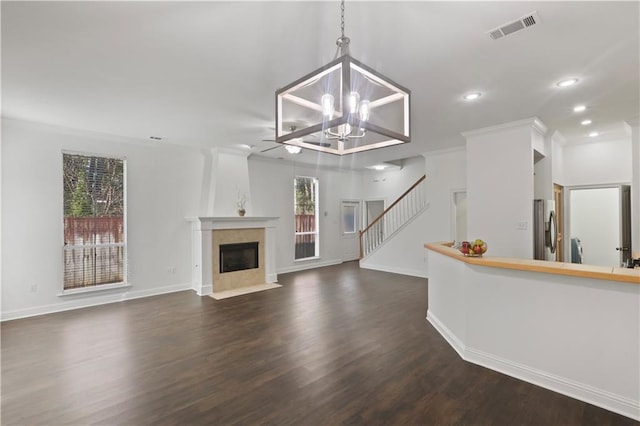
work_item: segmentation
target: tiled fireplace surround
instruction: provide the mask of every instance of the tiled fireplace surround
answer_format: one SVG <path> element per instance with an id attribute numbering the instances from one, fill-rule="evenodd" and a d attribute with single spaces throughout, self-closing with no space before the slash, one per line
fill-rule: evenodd
<path id="1" fill-rule="evenodd" d="M 192 288 L 201 296 L 209 295 L 213 292 L 226 291 L 253 285 L 277 282 L 277 278 L 275 258 L 276 252 L 276 234 L 277 217 L 190 217 L 192 238 Z M 259 269 L 232 272 L 225 274 L 218 273 L 219 261 L 219 244 L 248 242 L 259 241 Z"/>

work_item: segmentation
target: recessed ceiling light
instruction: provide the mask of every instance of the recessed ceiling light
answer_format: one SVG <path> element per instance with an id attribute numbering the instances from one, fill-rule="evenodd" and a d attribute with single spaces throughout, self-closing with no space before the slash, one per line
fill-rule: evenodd
<path id="1" fill-rule="evenodd" d="M 246 144 L 238 144 L 239 147 L 244 149 L 251 150 L 254 146 Z"/>
<path id="2" fill-rule="evenodd" d="M 575 106 L 573 109 L 574 112 L 582 112 L 586 110 L 586 106 L 584 105 L 577 105 L 579 106 Z"/>
<path id="3" fill-rule="evenodd" d="M 573 85 L 577 83 L 578 81 L 578 79 L 577 78 L 573 78 L 569 79 L 563 80 L 555 84 L 559 87 L 568 87 Z"/>
<path id="4" fill-rule="evenodd" d="M 581 121 L 581 125 L 586 126 L 586 125 L 590 125 L 592 122 L 592 120 L 588 119 Z"/>
<path id="5" fill-rule="evenodd" d="M 380 164 L 381 165 L 375 165 L 370 168 L 372 168 L 379 171 L 383 170 L 388 167 L 388 166 Z"/>
<path id="6" fill-rule="evenodd" d="M 292 145 L 285 145 L 285 149 L 290 153 L 288 154 L 299 154 L 301 151 L 301 147 Z"/>
<path id="7" fill-rule="evenodd" d="M 481 95 L 481 93 L 479 92 L 474 92 L 472 93 L 464 94 L 463 99 L 469 101 L 478 99 Z"/>
<path id="8" fill-rule="evenodd" d="M 589 133 L 589 135 L 587 136 L 591 137 L 595 137 L 599 136 L 599 133 L 596 131 Z"/>

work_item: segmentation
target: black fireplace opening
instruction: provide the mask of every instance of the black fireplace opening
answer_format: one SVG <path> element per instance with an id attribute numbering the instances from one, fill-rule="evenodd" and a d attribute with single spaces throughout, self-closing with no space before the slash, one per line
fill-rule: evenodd
<path id="1" fill-rule="evenodd" d="M 258 242 L 248 242 L 246 243 L 242 243 L 226 244 L 220 245 L 220 273 L 224 273 L 250 269 L 254 269 L 259 267 L 258 258 Z"/>

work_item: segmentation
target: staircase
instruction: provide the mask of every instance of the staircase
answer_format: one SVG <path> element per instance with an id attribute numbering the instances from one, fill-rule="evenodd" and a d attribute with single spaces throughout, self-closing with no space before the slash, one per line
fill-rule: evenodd
<path id="1" fill-rule="evenodd" d="M 426 175 L 424 175 L 376 218 L 363 230 L 359 232 L 360 242 L 360 259 L 364 258 L 373 252 L 401 229 L 414 218 L 423 211 L 426 205 L 426 197 L 424 188 Z"/>

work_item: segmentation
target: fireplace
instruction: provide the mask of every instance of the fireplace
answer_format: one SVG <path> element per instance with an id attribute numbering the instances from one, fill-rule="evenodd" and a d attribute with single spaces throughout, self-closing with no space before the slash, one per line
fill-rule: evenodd
<path id="1" fill-rule="evenodd" d="M 277 217 L 196 217 L 188 219 L 192 222 L 192 234 L 193 260 L 192 265 L 193 287 L 201 296 L 268 283 L 273 283 L 277 281 L 276 265 L 276 233 Z M 239 261 L 233 260 L 229 266 L 229 272 L 222 272 L 228 270 L 224 265 L 228 255 L 221 257 L 221 247 L 230 246 L 237 249 L 236 245 L 257 244 L 257 262 L 251 255 L 249 263 L 250 269 L 238 269 Z M 240 254 L 241 259 L 245 257 L 245 248 L 241 247 Z M 238 252 L 230 256 L 238 256 Z"/>
<path id="2" fill-rule="evenodd" d="M 259 268 L 259 259 L 258 252 L 259 243 L 257 241 L 253 242 L 226 244 L 221 244 L 220 246 L 219 272 L 224 273 Z"/>

